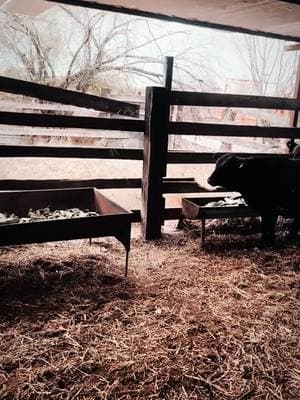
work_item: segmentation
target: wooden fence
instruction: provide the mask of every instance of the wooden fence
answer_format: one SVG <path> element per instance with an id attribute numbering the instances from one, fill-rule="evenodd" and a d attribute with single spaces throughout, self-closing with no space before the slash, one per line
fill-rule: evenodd
<path id="1" fill-rule="evenodd" d="M 142 210 L 134 210 L 135 221 L 141 221 L 143 234 L 146 239 L 160 238 L 162 224 L 165 219 L 175 219 L 179 217 L 181 209 L 165 209 L 164 194 L 203 191 L 192 179 L 174 179 L 166 178 L 167 163 L 214 163 L 214 154 L 178 151 L 168 151 L 168 134 L 177 135 L 223 136 L 249 137 L 300 138 L 300 129 L 294 119 L 293 126 L 289 128 L 272 127 L 237 126 L 222 124 L 213 124 L 170 121 L 170 109 L 171 105 L 190 106 L 201 106 L 261 108 L 292 110 L 297 117 L 300 106 L 300 99 L 204 93 L 172 91 L 168 74 L 165 78 L 165 87 L 148 87 L 146 91 L 145 106 L 145 120 L 123 118 L 111 119 L 93 117 L 11 112 L 0 111 L 0 124 L 39 127 L 80 128 L 89 130 L 98 129 L 145 133 L 143 150 L 137 149 L 32 146 L 14 146 L 4 145 L 0 146 L 0 157 L 47 157 L 143 160 L 143 179 L 107 179 L 83 180 L 0 180 L 0 190 L 23 190 L 53 188 L 82 187 L 95 186 L 99 188 L 142 188 Z M 8 78 L 0 77 L 0 91 L 14 93 L 60 103 L 95 109 L 135 118 L 139 116 L 139 109 L 137 105 L 79 93 L 66 90 Z"/>

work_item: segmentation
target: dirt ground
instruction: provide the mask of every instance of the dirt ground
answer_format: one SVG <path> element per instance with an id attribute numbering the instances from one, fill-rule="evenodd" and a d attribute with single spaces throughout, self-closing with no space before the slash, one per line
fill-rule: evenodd
<path id="1" fill-rule="evenodd" d="M 207 249 L 200 249 L 197 226 L 190 228 L 190 232 L 175 232 L 171 225 L 161 240 L 147 243 L 135 236 L 132 240 L 128 279 L 123 276 L 125 252 L 119 243 L 109 238 L 95 239 L 91 247 L 86 240 L 2 248 L 0 259 L 0 399 L 105 399 L 109 400 L 150 399 L 222 399 L 226 400 L 267 399 L 297 400 L 300 392 L 299 302 L 300 294 L 300 252 L 298 247 L 286 247 L 280 235 L 277 249 L 259 250 L 255 245 L 257 238 L 254 229 L 250 236 L 248 228 L 231 227 L 227 224 L 216 226 L 212 224 L 208 229 Z"/>

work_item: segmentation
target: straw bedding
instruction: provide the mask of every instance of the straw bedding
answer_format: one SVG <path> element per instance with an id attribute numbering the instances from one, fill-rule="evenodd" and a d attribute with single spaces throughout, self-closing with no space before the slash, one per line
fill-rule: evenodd
<path id="1" fill-rule="evenodd" d="M 0 262 L 0 399 L 172 399 L 271 399 L 297 400 L 300 392 L 299 306 L 300 288 L 300 253 L 298 248 L 282 246 L 275 250 L 259 250 L 255 248 L 256 236 L 246 237 L 235 234 L 216 234 L 211 230 L 206 250 L 200 250 L 195 228 L 192 235 L 187 233 L 167 234 L 159 241 L 146 243 L 139 239 L 133 239 L 128 278 L 123 278 L 124 249 L 112 239 L 97 239 L 90 247 L 87 240 L 14 247 L 1 249 Z"/>

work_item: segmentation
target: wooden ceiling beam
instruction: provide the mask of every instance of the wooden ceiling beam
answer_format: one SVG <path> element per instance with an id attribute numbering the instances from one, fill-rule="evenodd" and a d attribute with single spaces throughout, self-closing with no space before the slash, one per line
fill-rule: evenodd
<path id="1" fill-rule="evenodd" d="M 187 24 L 214 29 L 222 30 L 232 32 L 267 37 L 282 40 L 296 42 L 300 42 L 300 37 L 288 35 L 279 34 L 271 32 L 256 30 L 228 25 L 197 20 L 174 16 L 171 16 L 159 13 L 118 6 L 102 3 L 98 3 L 97 1 L 77 0 L 45 0 L 49 2 L 63 4 L 101 10 L 104 11 L 115 12 L 132 15 L 141 16 L 141 17 L 158 19 L 171 22 L 175 22 Z"/>

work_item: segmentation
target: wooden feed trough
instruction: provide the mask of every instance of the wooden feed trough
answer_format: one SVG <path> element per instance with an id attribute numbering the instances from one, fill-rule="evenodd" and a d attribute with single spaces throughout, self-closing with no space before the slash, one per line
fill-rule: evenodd
<path id="1" fill-rule="evenodd" d="M 218 201 L 226 199 L 224 196 L 220 197 L 192 198 L 182 198 L 182 215 L 181 219 L 185 218 L 193 220 L 201 220 L 201 246 L 205 246 L 205 222 L 207 219 L 228 218 L 258 217 L 259 213 L 245 205 L 233 206 L 207 206 L 207 204 L 213 201 Z"/>
<path id="2" fill-rule="evenodd" d="M 124 246 L 126 250 L 125 277 L 127 275 L 128 265 L 128 257 L 130 249 L 130 238 L 132 217 L 132 213 L 124 209 L 106 197 L 98 190 L 94 188 L 80 188 L 78 189 L 17 191 L 7 192 L 0 192 L 0 212 L 4 213 L 15 214 L 19 217 L 26 217 L 28 213 L 29 209 L 36 210 L 50 207 L 51 210 L 61 210 L 73 208 L 93 210 L 100 215 L 74 218 L 46 220 L 41 220 L 34 222 L 18 223 L 20 222 L 6 223 L 0 225 L 0 246 L 14 245 L 89 238 L 107 236 L 113 236 L 119 240 Z"/>

